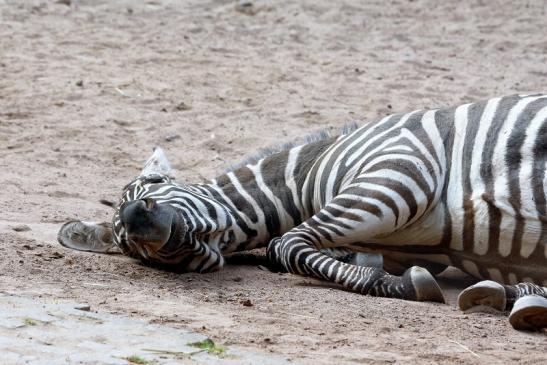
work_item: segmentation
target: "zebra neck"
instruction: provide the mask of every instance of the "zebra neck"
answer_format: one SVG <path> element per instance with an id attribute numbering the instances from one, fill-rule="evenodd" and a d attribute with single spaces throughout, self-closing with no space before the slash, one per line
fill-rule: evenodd
<path id="1" fill-rule="evenodd" d="M 302 194 L 302 186 L 308 173 L 316 160 L 327 147 L 333 143 L 335 139 L 328 139 L 307 144 L 276 153 L 266 157 L 253 164 L 243 166 L 219 176 L 209 184 L 200 186 L 202 190 L 206 190 L 208 195 L 224 207 L 234 230 L 235 239 L 221 250 L 225 252 L 241 251 L 266 246 L 270 239 L 281 235 L 308 218 L 309 214 L 303 209 Z"/>

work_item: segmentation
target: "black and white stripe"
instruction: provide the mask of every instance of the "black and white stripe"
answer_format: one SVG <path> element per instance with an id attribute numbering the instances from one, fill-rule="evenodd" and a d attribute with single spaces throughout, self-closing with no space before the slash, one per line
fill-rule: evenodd
<path id="1" fill-rule="evenodd" d="M 124 252 L 150 260 L 182 266 L 189 270 L 204 272 L 222 268 L 224 254 L 267 246 L 269 258 L 290 272 L 314 276 L 335 282 L 358 292 L 409 299 L 440 300 L 432 277 L 414 264 L 438 271 L 449 265 L 455 266 L 476 277 L 513 285 L 526 281 L 547 286 L 547 214 L 546 209 L 547 165 L 547 95 L 516 95 L 448 108 L 392 115 L 339 136 L 324 135 L 323 139 L 280 151 L 221 175 L 207 184 L 181 185 L 162 175 L 143 175 L 127 185 L 113 222 L 115 241 Z M 157 250 L 149 251 L 128 239 L 119 213 L 130 201 L 152 199 L 156 204 L 172 206 L 182 217 L 186 231 L 177 242 L 170 241 Z M 378 267 L 364 267 L 342 262 L 328 255 L 324 249 L 341 247 L 352 252 L 382 253 L 390 274 Z M 536 292 L 547 294 L 547 289 L 538 286 Z"/>

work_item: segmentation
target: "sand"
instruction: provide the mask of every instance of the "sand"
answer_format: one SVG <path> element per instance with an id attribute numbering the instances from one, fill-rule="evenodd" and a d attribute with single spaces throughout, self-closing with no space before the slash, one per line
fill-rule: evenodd
<path id="1" fill-rule="evenodd" d="M 56 243 L 55 234 L 62 223 L 70 219 L 110 220 L 112 210 L 98 203 L 100 199 L 116 200 L 125 184 L 134 177 L 154 146 L 162 146 L 172 161 L 179 181 L 200 183 L 261 148 L 326 128 L 337 128 L 353 120 L 363 123 L 396 112 L 450 105 L 518 92 L 544 91 L 547 74 L 546 1 L 366 1 L 255 1 L 251 9 L 238 7 L 234 1 L 136 1 L 80 0 L 69 6 L 53 1 L 0 0 L 0 288 L 32 297 L 55 298 L 89 303 L 93 310 L 123 314 L 198 332 L 226 345 L 268 351 L 302 364 L 383 363 L 537 363 L 547 360 L 546 335 L 513 331 L 503 314 L 464 314 L 455 308 L 452 291 L 450 305 L 411 302 L 363 296 L 340 290 L 313 279 L 274 273 L 247 266 L 233 266 L 215 274 L 175 274 L 148 268 L 119 255 L 95 255 L 66 250 Z M 463 283 L 443 283 L 463 288 Z M 241 304 L 249 298 L 253 306 Z"/>

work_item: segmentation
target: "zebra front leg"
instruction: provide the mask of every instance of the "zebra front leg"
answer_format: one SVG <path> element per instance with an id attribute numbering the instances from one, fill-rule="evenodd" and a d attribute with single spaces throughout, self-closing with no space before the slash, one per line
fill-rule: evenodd
<path id="1" fill-rule="evenodd" d="M 109 223 L 104 222 L 98 223 L 94 222 L 78 221 L 76 220 L 65 223 L 59 230 L 57 238 L 59 243 L 65 247 L 76 250 L 103 253 L 107 252 L 116 246 L 113 240 L 112 225 Z"/>
<path id="2" fill-rule="evenodd" d="M 345 263 L 359 266 L 372 267 L 383 268 L 384 264 L 384 259 L 382 254 L 374 253 L 356 252 L 343 248 L 328 248 L 324 249 L 321 249 L 320 252 L 332 258 Z"/>
<path id="3" fill-rule="evenodd" d="M 348 264 L 329 257 L 317 250 L 304 236 L 289 232 L 282 237 L 274 239 L 270 242 L 267 252 L 269 260 L 282 266 L 290 273 L 312 276 L 340 284 L 347 289 L 359 293 L 394 298 L 419 301 L 430 301 L 444 303 L 444 298 L 440 289 L 435 280 L 427 270 L 419 267 L 413 267 L 409 269 L 401 276 L 394 276 L 377 267 L 367 267 Z"/>
<path id="4" fill-rule="evenodd" d="M 328 248 L 319 250 L 321 253 L 329 257 L 342 262 L 345 263 L 359 266 L 383 268 L 384 260 L 382 254 L 372 253 L 356 252 L 343 248 Z M 276 262 L 268 259 L 268 263 L 267 265 L 270 270 L 274 272 L 287 272 L 283 266 Z"/>
<path id="5" fill-rule="evenodd" d="M 510 310 L 509 320 L 514 329 L 525 330 L 531 330 L 545 328 L 547 327 L 547 288 L 531 283 L 521 283 L 514 285 L 503 285 L 493 281 L 486 280 L 478 283 L 465 289 L 458 297 L 458 304 L 461 310 L 467 310 L 471 308 L 480 309 L 481 306 L 491 307 L 499 311 Z"/>

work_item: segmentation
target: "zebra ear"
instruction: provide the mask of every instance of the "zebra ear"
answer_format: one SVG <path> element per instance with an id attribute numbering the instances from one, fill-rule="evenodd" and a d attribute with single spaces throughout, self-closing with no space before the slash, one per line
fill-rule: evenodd
<path id="1" fill-rule="evenodd" d="M 171 176 L 172 172 L 171 166 L 162 148 L 156 146 L 153 153 L 146 163 L 144 167 L 139 176 L 140 177 L 145 177 L 151 175 L 160 175 Z"/>

